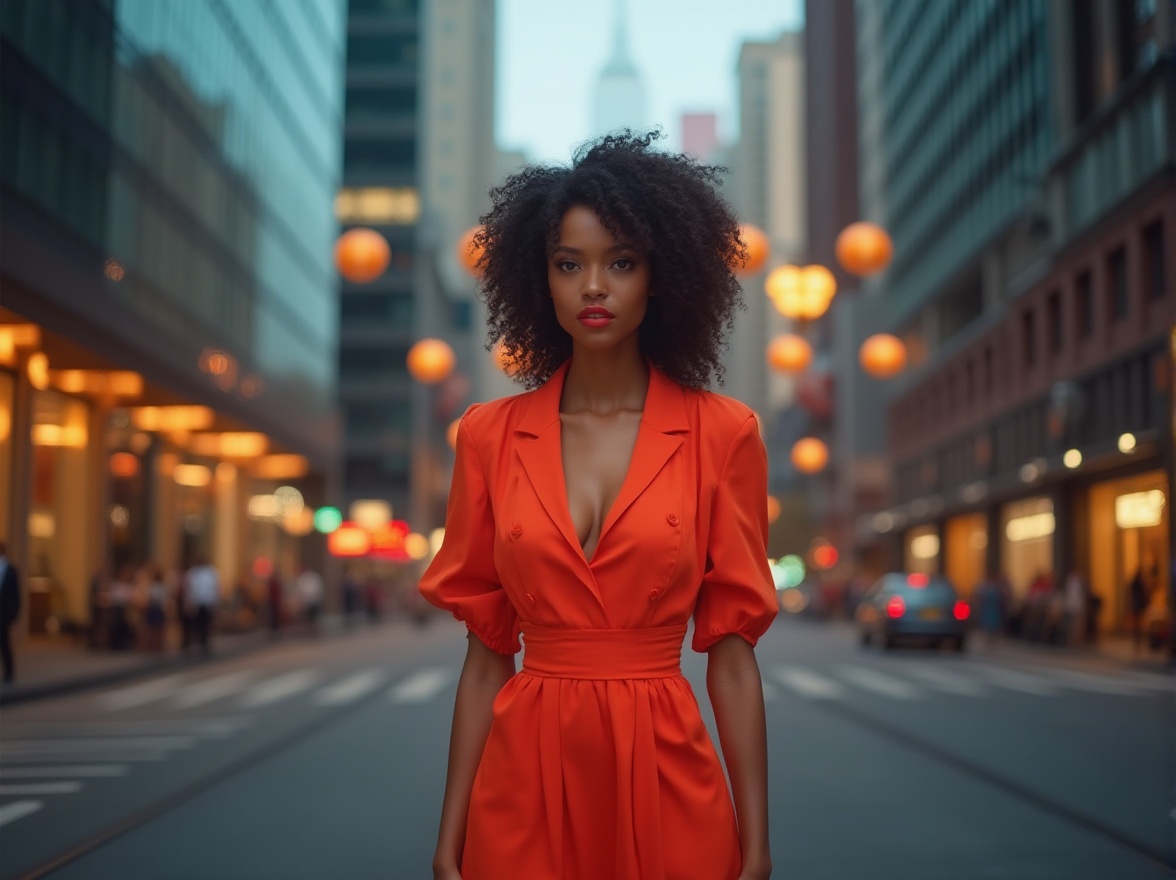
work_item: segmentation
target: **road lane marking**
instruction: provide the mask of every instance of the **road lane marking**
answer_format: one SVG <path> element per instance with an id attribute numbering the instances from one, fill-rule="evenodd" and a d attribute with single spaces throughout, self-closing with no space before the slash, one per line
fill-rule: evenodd
<path id="1" fill-rule="evenodd" d="M 145 751 L 112 753 L 108 751 L 100 753 L 90 750 L 80 750 L 76 752 L 57 752 L 49 753 L 33 752 L 25 754 L 9 754 L 5 751 L 0 751 L 0 766 L 7 766 L 13 764 L 36 764 L 51 760 L 62 763 L 75 762 L 84 764 L 105 761 L 114 758 L 121 762 L 139 763 L 144 762 L 160 762 L 168 758 L 168 753 L 163 751 Z"/>
<path id="2" fill-rule="evenodd" d="M 156 679 L 137 685 L 103 693 L 98 696 L 99 703 L 105 711 L 119 711 L 144 705 L 164 698 L 175 692 L 178 686 L 191 678 L 190 674 L 184 673 Z"/>
<path id="3" fill-rule="evenodd" d="M 153 737 L 77 738 L 22 740 L 6 742 L 0 746 L 0 756 L 18 755 L 35 753 L 50 754 L 58 752 L 77 752 L 88 751 L 93 752 L 116 753 L 120 751 L 164 751 L 193 748 L 198 742 L 198 738 L 190 736 L 161 736 Z"/>
<path id="4" fill-rule="evenodd" d="M 305 669 L 290 672 L 262 682 L 254 686 L 241 700 L 241 706 L 248 708 L 257 708 L 275 703 L 301 692 L 310 689 L 320 679 L 320 673 L 314 670 Z"/>
<path id="5" fill-rule="evenodd" d="M 433 697 L 445 687 L 453 676 L 449 669 L 442 667 L 430 667 L 417 671 L 391 689 L 388 695 L 392 703 L 424 703 Z"/>
<path id="6" fill-rule="evenodd" d="M 73 765 L 17 767 L 0 768 L 0 781 L 16 779 L 48 779 L 56 777 L 111 778 L 125 776 L 129 768 L 124 764 L 95 764 L 89 765 L 79 764 Z"/>
<path id="7" fill-rule="evenodd" d="M 786 687 L 803 696 L 816 699 L 842 699 L 845 695 L 845 689 L 840 683 L 818 675 L 798 666 L 778 666 L 773 671 L 775 679 Z"/>
<path id="8" fill-rule="evenodd" d="M 980 684 L 965 677 L 936 667 L 921 667 L 912 666 L 903 668 L 904 674 L 908 674 L 920 679 L 921 683 L 933 689 L 962 696 L 977 697 L 987 696 L 989 691 Z"/>
<path id="9" fill-rule="evenodd" d="M 1059 682 L 1062 686 L 1099 693 L 1126 696 L 1143 696 L 1144 689 L 1130 681 L 1121 680 L 1104 675 L 1061 668 L 1052 668 L 1048 670 L 1040 669 L 1040 673 Z"/>
<path id="10" fill-rule="evenodd" d="M 1036 676 L 1002 667 L 976 664 L 970 667 L 979 675 L 996 685 L 1036 696 L 1056 696 L 1058 692 L 1057 688 L 1050 683 Z"/>
<path id="11" fill-rule="evenodd" d="M 32 800 L 22 800 L 0 806 L 0 827 L 36 812 L 44 806 L 43 802 Z"/>
<path id="12" fill-rule="evenodd" d="M 838 668 L 839 677 L 861 688 L 885 696 L 903 700 L 918 699 L 924 696 L 923 692 L 916 686 L 888 674 L 864 667 L 852 665 L 843 665 Z"/>
<path id="13" fill-rule="evenodd" d="M 1128 674 L 1131 680 L 1146 688 L 1168 693 L 1176 693 L 1176 678 L 1170 675 L 1140 671 L 1130 671 Z"/>
<path id="14" fill-rule="evenodd" d="M 356 701 L 382 684 L 385 679 L 385 674 L 383 670 L 376 668 L 361 671 L 317 692 L 312 702 L 320 706 L 339 706 Z"/>
<path id="15" fill-rule="evenodd" d="M 256 670 L 241 670 L 229 673 L 200 681 L 189 686 L 176 696 L 171 705 L 178 709 L 187 709 L 196 707 L 239 692 L 259 674 Z"/>
<path id="16" fill-rule="evenodd" d="M 10 785 L 0 784 L 0 796 L 35 796 L 73 794 L 82 790 L 83 784 L 77 781 L 58 782 Z"/>
<path id="17" fill-rule="evenodd" d="M 252 719 L 243 716 L 235 718 L 179 719 L 133 720 L 108 720 L 48 723 L 22 722 L 5 724 L 4 731 L 6 738 L 17 739 L 99 736 L 167 735 L 174 734 L 198 736 L 202 738 L 226 738 L 253 725 Z"/>

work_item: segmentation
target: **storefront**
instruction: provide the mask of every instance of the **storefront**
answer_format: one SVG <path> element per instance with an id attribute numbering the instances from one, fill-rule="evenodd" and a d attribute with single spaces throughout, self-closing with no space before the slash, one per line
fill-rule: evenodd
<path id="1" fill-rule="evenodd" d="M 904 569 L 908 572 L 931 574 L 940 572 L 940 558 L 941 544 L 938 526 L 933 523 L 911 528 L 906 534 L 904 544 Z"/>
<path id="2" fill-rule="evenodd" d="M 1054 536 L 1056 525 L 1053 502 L 1047 497 L 1034 497 L 1009 503 L 1000 508 L 1001 562 L 1003 575 L 1008 579 L 1016 602 L 1024 601 L 1035 583 L 1043 590 L 1052 586 L 1054 575 Z"/>
<path id="3" fill-rule="evenodd" d="M 988 541 L 987 516 L 983 513 L 972 513 L 948 519 L 945 525 L 944 536 L 945 544 L 944 553 L 946 574 L 962 598 L 968 599 L 984 578 Z"/>
<path id="4" fill-rule="evenodd" d="M 1099 627 L 1105 630 L 1127 630 L 1131 627 L 1130 584 L 1136 576 L 1142 577 L 1153 607 L 1166 608 L 1167 599 L 1163 574 L 1169 570 L 1167 477 L 1164 471 L 1158 470 L 1126 478 L 1094 484 L 1089 491 L 1089 581 L 1092 594 L 1100 600 Z"/>

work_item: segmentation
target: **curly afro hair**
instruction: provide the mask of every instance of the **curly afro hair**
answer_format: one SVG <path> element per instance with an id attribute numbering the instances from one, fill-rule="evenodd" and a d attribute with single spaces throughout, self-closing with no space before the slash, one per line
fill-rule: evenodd
<path id="1" fill-rule="evenodd" d="M 549 294 L 547 267 L 564 213 L 576 205 L 590 208 L 615 237 L 627 239 L 649 256 L 653 292 L 639 336 L 643 354 L 666 375 L 684 387 L 702 389 L 714 378 L 722 384 L 721 354 L 736 308 L 743 307 L 742 290 L 732 271 L 747 258 L 733 213 L 715 189 L 721 168 L 703 165 L 686 156 L 663 153 L 650 148 L 660 132 L 638 136 L 629 131 L 605 136 L 578 148 L 570 167 L 528 166 L 490 192 L 492 203 L 474 243 L 484 249 L 478 263 L 481 290 L 488 308 L 488 348 L 501 338 L 507 356 L 517 364 L 512 377 L 527 388 L 539 387 L 572 353 L 571 337 L 559 326 Z"/>

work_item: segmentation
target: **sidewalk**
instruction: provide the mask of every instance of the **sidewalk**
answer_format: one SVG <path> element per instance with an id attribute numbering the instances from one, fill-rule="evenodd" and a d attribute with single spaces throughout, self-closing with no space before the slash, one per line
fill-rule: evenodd
<path id="1" fill-rule="evenodd" d="M 14 646 L 17 679 L 12 684 L 0 684 L 0 707 L 36 699 L 103 686 L 142 675 L 208 664 L 195 647 L 185 654 L 175 647 L 158 654 L 135 650 L 120 652 L 93 649 L 67 640 L 33 639 Z M 303 637 L 300 629 L 292 626 L 284 630 L 281 638 L 273 638 L 268 629 L 259 627 L 244 633 L 213 633 L 211 661 L 222 660 Z M 320 619 L 320 636 L 328 637 L 344 631 L 341 615 L 327 615 Z M 355 629 L 368 626 L 360 621 Z"/>

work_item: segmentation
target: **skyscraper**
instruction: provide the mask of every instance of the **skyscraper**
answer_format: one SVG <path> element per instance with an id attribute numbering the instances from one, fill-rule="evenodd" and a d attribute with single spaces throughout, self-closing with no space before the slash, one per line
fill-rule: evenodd
<path id="1" fill-rule="evenodd" d="M 615 0 L 614 12 L 615 24 L 611 55 L 598 79 L 594 99 L 592 126 L 594 136 L 626 128 L 639 131 L 649 126 L 645 89 L 638 70 L 630 55 L 625 4 L 623 0 Z"/>

